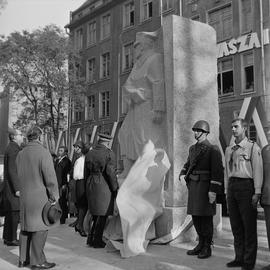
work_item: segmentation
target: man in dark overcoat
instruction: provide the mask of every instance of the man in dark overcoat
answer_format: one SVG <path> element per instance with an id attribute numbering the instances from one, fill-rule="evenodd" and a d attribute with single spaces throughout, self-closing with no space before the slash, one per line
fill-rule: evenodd
<path id="1" fill-rule="evenodd" d="M 28 130 L 27 135 L 28 143 L 19 153 L 16 160 L 17 170 L 20 183 L 20 220 L 21 226 L 20 237 L 19 260 L 19 267 L 23 267 L 30 264 L 32 269 L 48 269 L 54 267 L 55 263 L 47 262 L 44 252 L 44 248 L 47 237 L 49 227 L 44 222 L 42 215 L 43 209 L 45 205 L 49 200 L 53 201 L 57 201 L 59 197 L 58 185 L 52 158 L 50 152 L 43 146 L 42 141 L 43 136 L 42 131 L 38 126 L 33 126 Z"/>
<path id="2" fill-rule="evenodd" d="M 19 194 L 20 196 L 19 187 L 19 181 L 17 173 L 16 164 L 16 158 L 20 150 L 20 148 L 16 141 L 17 132 L 13 129 L 9 129 L 8 134 L 9 132 L 9 139 L 10 141 L 5 151 L 4 158 L 4 191 L 3 189 L 4 199 L 5 221 L 4 225 L 3 236 L 4 244 L 10 246 L 18 246 L 19 244 L 17 237 L 17 230 L 19 222 Z"/>
<path id="3" fill-rule="evenodd" d="M 195 248 L 187 252 L 188 255 L 196 255 L 201 259 L 211 257 L 211 247 L 213 235 L 213 217 L 216 213 L 216 194 L 220 192 L 222 188 L 223 177 L 223 170 L 222 157 L 218 147 L 212 144 L 207 140 L 207 136 L 210 131 L 210 128 L 208 122 L 201 120 L 195 123 L 192 129 L 197 143 L 190 147 L 188 159 L 180 173 L 179 180 L 183 175 L 188 188 L 188 199 L 187 214 L 192 215 L 193 224 L 199 237 L 199 243 Z"/>
<path id="4" fill-rule="evenodd" d="M 58 184 L 59 192 L 60 194 L 59 203 L 62 210 L 62 215 L 60 219 L 60 224 L 65 224 L 65 221 L 68 215 L 68 185 L 67 176 L 69 173 L 71 169 L 71 162 L 69 158 L 68 157 L 68 151 L 67 147 L 63 146 L 60 146 L 58 152 L 58 156 L 56 160 L 55 161 L 55 168 Z"/>
<path id="5" fill-rule="evenodd" d="M 102 248 L 106 246 L 102 239 L 103 233 L 107 218 L 109 215 L 113 215 L 114 207 L 114 202 L 117 194 L 118 186 L 116 171 L 116 162 L 115 155 L 109 147 L 112 136 L 104 134 L 99 134 L 98 142 L 96 146 L 86 154 L 85 161 L 85 179 L 87 179 L 86 188 L 88 203 L 88 209 L 93 218 L 93 220 L 89 235 L 88 234 L 87 244 L 96 248 Z"/>

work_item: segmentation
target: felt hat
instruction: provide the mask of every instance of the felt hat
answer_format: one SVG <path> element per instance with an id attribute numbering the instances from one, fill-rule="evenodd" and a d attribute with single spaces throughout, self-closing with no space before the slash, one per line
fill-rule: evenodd
<path id="1" fill-rule="evenodd" d="M 82 149 L 84 148 L 84 143 L 80 140 L 76 141 L 73 145 L 74 147 L 77 146 Z"/>
<path id="2" fill-rule="evenodd" d="M 62 214 L 62 211 L 60 206 L 58 202 L 53 202 L 49 200 L 48 200 L 44 206 L 42 212 L 42 218 L 45 225 L 50 226 L 54 225 L 57 221 L 59 221 Z"/>

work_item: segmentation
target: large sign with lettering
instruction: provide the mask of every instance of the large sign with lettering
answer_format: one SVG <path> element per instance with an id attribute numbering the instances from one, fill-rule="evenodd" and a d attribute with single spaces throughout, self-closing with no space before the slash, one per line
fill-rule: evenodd
<path id="1" fill-rule="evenodd" d="M 261 43 L 256 32 L 253 32 L 248 34 L 241 36 L 236 39 L 234 38 L 227 42 L 228 41 L 222 42 L 217 44 L 217 58 L 219 58 L 231 55 L 249 50 L 255 48 L 259 48 L 261 47 Z M 264 45 L 269 44 L 269 29 L 264 29 L 263 32 L 263 36 L 264 38 L 263 43 Z"/>

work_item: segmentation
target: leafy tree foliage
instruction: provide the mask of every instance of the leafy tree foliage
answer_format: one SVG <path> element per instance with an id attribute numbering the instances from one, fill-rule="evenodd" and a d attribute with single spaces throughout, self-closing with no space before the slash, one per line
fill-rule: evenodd
<path id="1" fill-rule="evenodd" d="M 79 63 L 80 56 L 74 54 L 68 36 L 58 27 L 54 25 L 49 25 L 41 29 L 31 32 L 25 31 L 12 33 L 7 37 L 0 38 L 0 76 L 5 89 L 9 91 L 12 98 L 18 102 L 23 106 L 23 110 L 16 123 L 17 128 L 24 129 L 29 125 L 33 123 L 37 124 L 44 128 L 50 129 L 56 139 L 60 130 L 63 126 L 63 122 L 66 122 L 69 99 L 75 96 L 81 96 L 85 88 L 83 80 L 79 79 L 73 71 Z"/>

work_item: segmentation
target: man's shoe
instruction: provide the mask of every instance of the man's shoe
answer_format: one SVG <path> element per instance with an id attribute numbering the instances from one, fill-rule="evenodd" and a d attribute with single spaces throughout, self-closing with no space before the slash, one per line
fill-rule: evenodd
<path id="1" fill-rule="evenodd" d="M 234 260 L 232 261 L 227 263 L 226 265 L 228 268 L 239 267 L 243 266 L 243 262 L 242 261 Z"/>
<path id="2" fill-rule="evenodd" d="M 22 268 L 27 266 L 31 263 L 28 261 L 19 261 L 18 266 L 20 268 Z"/>
<path id="3" fill-rule="evenodd" d="M 211 247 L 209 246 L 204 246 L 200 253 L 199 253 L 197 257 L 200 259 L 204 259 L 207 258 L 211 256 Z"/>
<path id="4" fill-rule="evenodd" d="M 10 241 L 4 240 L 4 244 L 8 246 L 19 246 L 19 241 L 17 240 Z"/>
<path id="5" fill-rule="evenodd" d="M 31 268 L 32 270 L 39 269 L 48 269 L 52 268 L 56 266 L 56 264 L 54 263 L 44 262 L 46 263 L 36 265 L 32 265 Z"/>
<path id="6" fill-rule="evenodd" d="M 202 245 L 199 243 L 196 247 L 192 249 L 187 251 L 187 255 L 191 255 L 191 256 L 195 255 L 199 255 L 199 253 L 200 253 L 202 249 Z"/>
<path id="7" fill-rule="evenodd" d="M 87 237 L 87 234 L 84 232 L 86 231 L 80 230 L 79 233 L 82 237 Z"/>
<path id="8" fill-rule="evenodd" d="M 103 248 L 107 245 L 106 244 L 104 241 L 100 241 L 100 242 L 93 243 L 93 247 L 96 248 Z"/>

